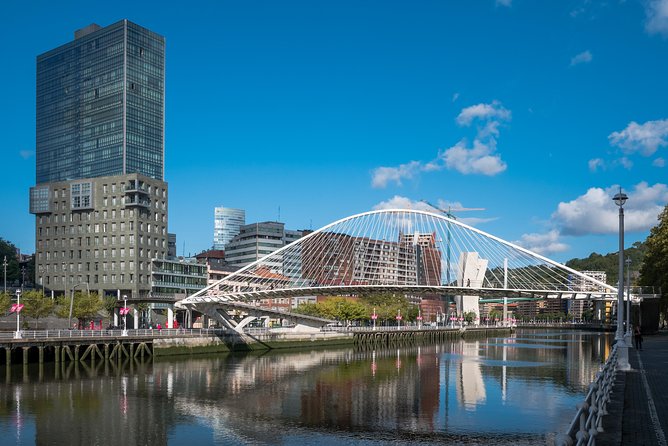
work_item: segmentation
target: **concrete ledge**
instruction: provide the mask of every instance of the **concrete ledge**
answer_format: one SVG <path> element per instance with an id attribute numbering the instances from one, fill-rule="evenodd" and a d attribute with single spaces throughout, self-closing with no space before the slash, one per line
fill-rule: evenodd
<path id="1" fill-rule="evenodd" d="M 352 333 L 321 332 L 317 333 L 271 333 L 256 335 L 243 335 L 236 333 L 228 333 L 218 336 L 183 338 L 163 338 L 154 340 L 154 356 L 160 356 L 217 353 L 222 352 L 263 350 L 293 348 L 308 348 L 316 346 L 329 346 L 352 345 L 354 339 Z"/>

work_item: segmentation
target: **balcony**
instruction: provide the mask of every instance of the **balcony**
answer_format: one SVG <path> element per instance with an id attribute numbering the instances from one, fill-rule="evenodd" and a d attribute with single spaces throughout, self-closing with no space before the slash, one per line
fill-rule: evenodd
<path id="1" fill-rule="evenodd" d="M 143 182 L 139 181 L 130 181 L 124 191 L 127 194 L 137 193 L 146 195 L 150 195 L 149 194 L 147 187 Z"/>
<path id="2" fill-rule="evenodd" d="M 151 203 L 149 199 L 135 195 L 129 196 L 124 197 L 124 205 L 127 207 L 139 207 L 150 208 Z"/>

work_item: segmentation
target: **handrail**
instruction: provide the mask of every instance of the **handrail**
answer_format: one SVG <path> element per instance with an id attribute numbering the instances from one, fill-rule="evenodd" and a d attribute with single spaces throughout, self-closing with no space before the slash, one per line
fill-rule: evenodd
<path id="1" fill-rule="evenodd" d="M 105 329 L 101 330 L 95 329 L 92 330 L 84 329 L 30 330 L 22 330 L 20 339 L 15 338 L 15 332 L 0 332 L 0 340 L 7 341 L 21 342 L 30 341 L 66 339 L 95 338 L 99 339 L 106 338 L 124 338 L 129 337 L 138 338 L 158 338 L 178 336 L 184 337 L 207 336 L 219 334 L 226 332 L 226 329 L 191 329 L 175 328 L 169 329 L 165 328 L 159 329 L 154 328 L 152 329 L 127 329 L 127 336 L 123 334 L 123 329 Z"/>
<path id="2" fill-rule="evenodd" d="M 561 446 L 584 445 L 592 446 L 595 445 L 595 438 L 598 433 L 603 431 L 602 424 L 603 416 L 608 414 L 607 409 L 607 404 L 610 400 L 610 394 L 615 382 L 617 367 L 618 344 L 615 344 L 601 371 L 598 372 L 594 381 L 590 386 L 584 401 L 578 405 L 578 411 L 569 426 L 568 431 L 557 438 L 556 444 Z"/>

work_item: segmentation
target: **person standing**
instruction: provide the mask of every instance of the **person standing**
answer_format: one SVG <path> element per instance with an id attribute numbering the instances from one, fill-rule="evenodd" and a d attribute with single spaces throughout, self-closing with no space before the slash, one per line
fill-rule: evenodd
<path id="1" fill-rule="evenodd" d="M 636 326 L 634 330 L 634 340 L 635 348 L 638 350 L 642 350 L 642 335 L 641 331 L 640 326 Z"/>

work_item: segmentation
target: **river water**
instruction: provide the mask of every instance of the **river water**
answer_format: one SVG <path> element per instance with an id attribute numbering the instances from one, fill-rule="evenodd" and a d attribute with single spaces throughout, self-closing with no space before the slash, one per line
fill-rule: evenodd
<path id="1" fill-rule="evenodd" d="M 288 351 L 148 360 L 144 362 L 81 364 L 68 363 L 56 371 L 55 365 L 1 368 L 5 381 L 0 387 L 0 445 L 286 445 L 483 444 L 487 445 L 550 444 L 557 433 L 564 431 L 610 348 L 612 337 L 606 334 L 568 331 L 524 331 L 506 337 L 384 350 L 345 349 Z"/>

